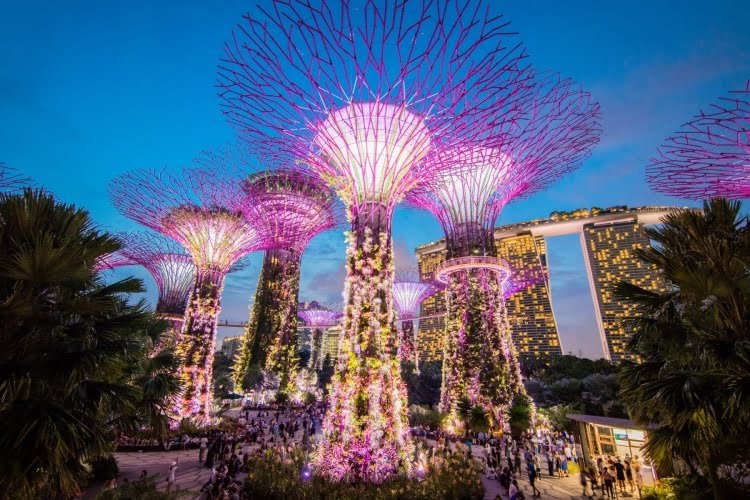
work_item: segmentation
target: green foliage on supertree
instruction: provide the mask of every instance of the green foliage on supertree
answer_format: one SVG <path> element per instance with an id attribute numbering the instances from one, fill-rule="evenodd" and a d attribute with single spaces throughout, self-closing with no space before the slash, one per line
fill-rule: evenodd
<path id="1" fill-rule="evenodd" d="M 244 331 L 242 345 L 233 370 L 235 383 L 238 390 L 248 390 L 253 389 L 251 373 L 260 369 L 269 369 L 279 374 L 281 390 L 288 390 L 295 377 L 299 364 L 297 349 L 297 316 L 299 281 L 299 257 L 294 255 L 291 259 L 279 258 L 277 252 L 269 251 L 265 255 L 258 283 L 250 319 Z"/>

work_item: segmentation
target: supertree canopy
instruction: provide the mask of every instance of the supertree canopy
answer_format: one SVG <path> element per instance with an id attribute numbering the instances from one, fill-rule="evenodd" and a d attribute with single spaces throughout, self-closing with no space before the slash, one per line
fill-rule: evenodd
<path id="1" fill-rule="evenodd" d="M 243 345 L 236 363 L 234 376 L 238 387 L 247 389 L 245 381 L 253 367 L 264 368 L 273 371 L 279 376 L 280 388 L 283 392 L 292 392 L 298 366 L 297 337 L 297 315 L 301 256 L 311 239 L 321 232 L 331 229 L 342 220 L 333 191 L 318 178 L 297 170 L 282 169 L 251 174 L 242 182 L 245 197 L 243 213 L 250 224 L 261 229 L 267 235 L 270 247 L 265 254 L 251 314 L 245 331 Z"/>
<path id="2" fill-rule="evenodd" d="M 706 111 L 702 111 L 659 148 L 657 157 L 652 159 L 647 169 L 647 178 L 652 187 L 657 191 L 685 198 L 696 199 L 705 199 L 713 197 L 724 197 L 738 199 L 750 197 L 750 80 L 744 90 L 735 91 L 721 98 Z"/>
<path id="3" fill-rule="evenodd" d="M 434 164 L 424 161 L 437 138 L 447 133 L 456 142 L 480 135 L 469 117 L 493 112 L 496 122 L 512 123 L 504 118 L 523 112 L 517 103 L 528 90 L 529 74 L 520 62 L 524 55 L 509 35 L 506 21 L 490 8 L 491 1 L 424 0 L 411 2 L 274 0 L 270 6 L 257 5 L 253 14 L 247 14 L 226 45 L 219 71 L 219 90 L 227 118 L 253 150 L 266 160 L 313 171 L 330 184 L 347 205 L 351 228 L 347 253 L 346 305 L 340 354 L 315 465 L 320 472 L 332 478 L 380 482 L 399 472 L 411 472 L 412 448 L 409 437 L 406 397 L 396 350 L 398 339 L 392 298 L 394 273 L 391 234 L 392 210 L 405 194 L 430 176 Z"/>
<path id="4" fill-rule="evenodd" d="M 511 273 L 506 263 L 497 257 L 494 236 L 494 226 L 503 207 L 511 200 L 532 194 L 582 163 L 598 140 L 598 106 L 569 80 L 561 80 L 555 75 L 536 76 L 533 91 L 524 96 L 525 113 L 514 117 L 514 126 L 498 129 L 498 121 L 490 115 L 472 117 L 473 125 L 481 131 L 480 139 L 458 143 L 449 136 L 432 148 L 425 162 L 434 165 L 434 176 L 407 195 L 410 203 L 431 212 L 443 226 L 446 242 L 446 260 L 437 270 L 437 277 L 447 284 L 446 297 L 447 309 L 441 409 L 455 414 L 460 400 L 467 400 L 490 411 L 498 424 L 502 424 L 514 394 L 523 390 L 513 350 L 505 348 L 510 342 L 504 315 L 503 290 Z"/>
<path id="5" fill-rule="evenodd" d="M 412 360 L 417 364 L 416 335 L 413 321 L 423 301 L 438 291 L 441 287 L 438 283 L 421 281 L 418 270 L 413 268 L 404 268 L 396 271 L 393 293 L 394 302 L 401 324 L 399 346 L 399 354 L 402 361 L 408 361 Z"/>
<path id="6" fill-rule="evenodd" d="M 175 240 L 190 254 L 196 267 L 195 279 L 185 313 L 184 324 L 176 351 L 181 358 L 180 376 L 183 392 L 176 409 L 177 417 L 187 417 L 203 422 L 208 422 L 212 402 L 211 385 L 213 359 L 221 295 L 225 276 L 235 262 L 247 253 L 265 248 L 263 235 L 247 224 L 240 210 L 242 197 L 236 185 L 226 182 L 225 178 L 210 171 L 199 169 L 185 169 L 180 176 L 165 171 L 137 170 L 121 175 L 109 185 L 110 196 L 115 207 L 124 215 Z"/>
<path id="7" fill-rule="evenodd" d="M 311 353 L 309 366 L 314 369 L 318 369 L 322 368 L 323 358 L 324 329 L 336 325 L 341 317 L 341 313 L 337 308 L 320 306 L 299 310 L 299 316 L 305 325 L 313 329 L 311 339 Z"/>
<path id="8" fill-rule="evenodd" d="M 192 257 L 186 253 L 182 246 L 173 240 L 154 233 L 142 231 L 123 235 L 122 239 L 124 244 L 121 252 L 128 260 L 145 268 L 156 282 L 158 293 L 156 309 L 157 314 L 171 323 L 171 339 L 167 339 L 167 343 L 176 343 L 178 336 L 182 329 L 188 299 L 195 280 L 195 267 Z"/>

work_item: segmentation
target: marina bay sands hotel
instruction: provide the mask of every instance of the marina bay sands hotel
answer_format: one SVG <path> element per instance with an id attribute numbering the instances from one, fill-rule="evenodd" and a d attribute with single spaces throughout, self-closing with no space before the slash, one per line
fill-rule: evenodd
<path id="1" fill-rule="evenodd" d="M 616 362 L 629 357 L 624 348 L 629 338 L 621 322 L 634 315 L 635 305 L 615 296 L 614 289 L 620 281 L 627 281 L 651 290 L 664 290 L 664 284 L 657 273 L 636 257 L 636 250 L 651 245 L 644 231 L 644 226 L 658 224 L 661 218 L 677 209 L 670 207 L 648 207 L 632 208 L 619 206 L 607 208 L 580 209 L 570 212 L 553 212 L 549 218 L 497 227 L 494 233 L 499 256 L 516 268 L 539 264 L 547 271 L 546 239 L 562 235 L 579 234 L 603 351 L 606 358 Z M 549 276 L 546 272 L 546 281 L 519 292 L 508 299 L 507 310 L 513 338 L 520 354 L 561 354 L 562 350 L 551 302 Z M 436 294 L 423 302 L 417 338 L 417 347 L 422 361 L 442 360 L 445 304 L 442 294 Z M 417 247 L 416 252 L 421 280 L 433 280 L 435 268 L 444 260 L 445 250 L 444 240 Z"/>

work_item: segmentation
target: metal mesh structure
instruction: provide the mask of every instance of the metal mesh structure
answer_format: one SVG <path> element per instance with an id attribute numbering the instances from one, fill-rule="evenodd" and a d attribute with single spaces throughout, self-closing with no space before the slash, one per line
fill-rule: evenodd
<path id="1" fill-rule="evenodd" d="M 412 449 L 406 412 L 407 401 L 396 349 L 398 338 L 393 307 L 393 254 L 390 228 L 393 208 L 410 191 L 430 177 L 438 165 L 426 160 L 434 144 L 457 145 L 470 138 L 503 144 L 503 136 L 489 136 L 473 124 L 478 116 L 495 124 L 493 131 L 512 129 L 515 117 L 523 113 L 526 96 L 534 90 L 522 50 L 508 31 L 508 22 L 492 10 L 490 1 L 420 0 L 409 2 L 365 0 L 334 2 L 298 0 L 274 0 L 246 15 L 227 44 L 219 70 L 219 90 L 225 115 L 251 150 L 265 162 L 311 172 L 325 180 L 346 204 L 352 228 L 347 251 L 346 307 L 339 358 L 331 385 L 330 406 L 323 424 L 323 438 L 313 461 L 318 472 L 334 479 L 381 482 L 398 473 L 412 471 Z"/>
<path id="2" fill-rule="evenodd" d="M 399 355 L 402 361 L 413 361 L 418 367 L 418 359 L 416 347 L 416 332 L 413 319 L 424 300 L 438 291 L 442 286 L 435 282 L 422 282 L 417 268 L 410 268 L 397 269 L 393 290 L 394 304 L 398 312 L 401 328 L 399 342 Z"/>
<path id="3" fill-rule="evenodd" d="M 528 196 L 544 188 L 561 176 L 577 168 L 591 153 L 591 149 L 599 140 L 599 106 L 570 80 L 553 75 L 542 75 L 536 80 L 534 90 L 525 96 L 524 106 L 527 112 L 514 116 L 512 129 L 499 130 L 497 122 L 491 116 L 473 117 L 475 126 L 486 136 L 502 136 L 505 142 L 499 146 L 491 141 L 465 141 L 458 144 L 454 141 L 434 146 L 425 162 L 433 165 L 434 175 L 407 196 L 411 204 L 429 211 L 437 218 L 444 230 L 449 258 L 473 255 L 495 255 L 493 229 L 503 208 L 514 199 Z"/>
<path id="4" fill-rule="evenodd" d="M 443 287 L 435 282 L 425 282 L 420 280 L 418 269 L 410 267 L 396 270 L 393 294 L 395 306 L 399 314 L 399 319 L 403 320 L 415 317 L 422 302 Z"/>
<path id="5" fill-rule="evenodd" d="M 655 191 L 690 199 L 705 199 L 713 197 L 723 197 L 741 199 L 750 197 L 750 80 L 744 90 L 735 91 L 720 99 L 683 126 L 658 149 L 657 155 L 646 169 L 648 181 Z"/>
<path id="6" fill-rule="evenodd" d="M 187 303 L 195 278 L 195 266 L 191 257 L 179 244 L 172 240 L 153 233 L 143 232 L 133 232 L 122 236 L 124 244 L 121 252 L 128 260 L 145 268 L 156 282 L 158 290 L 158 297 L 156 312 L 170 319 L 178 320 L 181 325 Z"/>
<path id="7" fill-rule="evenodd" d="M 245 389 L 246 376 L 258 367 L 274 371 L 279 377 L 281 391 L 291 394 L 296 391 L 298 363 L 297 336 L 297 310 L 302 253 L 313 237 L 340 224 L 344 220 L 337 198 L 331 189 L 318 178 L 301 171 L 290 169 L 256 172 L 243 179 L 242 186 L 244 192 L 243 213 L 248 223 L 260 229 L 266 236 L 271 247 L 266 252 L 251 314 L 245 333 L 243 345 L 234 370 L 237 385 Z"/>
<path id="8" fill-rule="evenodd" d="M 208 424 L 213 402 L 211 386 L 212 380 L 212 368 L 221 296 L 225 275 L 240 258 L 251 251 L 265 249 L 266 243 L 261 233 L 247 224 L 240 210 L 242 196 L 238 185 L 229 178 L 204 168 L 183 169 L 181 176 L 164 170 L 139 170 L 127 173 L 115 179 L 109 186 L 110 196 L 115 207 L 126 216 L 177 241 L 191 256 L 196 267 L 196 274 L 186 310 L 184 323 L 176 350 L 181 362 L 179 374 L 183 390 L 175 408 L 175 419 L 188 418 Z"/>

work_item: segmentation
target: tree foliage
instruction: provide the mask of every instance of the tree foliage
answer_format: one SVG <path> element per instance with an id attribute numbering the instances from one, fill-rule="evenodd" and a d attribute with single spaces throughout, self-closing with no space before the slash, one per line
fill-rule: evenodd
<path id="1" fill-rule="evenodd" d="M 141 281 L 129 278 L 107 285 L 95 265 L 121 246 L 116 238 L 96 228 L 87 212 L 73 206 L 56 203 L 53 197 L 41 191 L 25 190 L 21 195 L 0 195 L 0 428 L 0 445 L 5 452 L 0 458 L 0 490 L 20 498 L 54 498 L 71 496 L 88 476 L 83 464 L 109 453 L 117 430 L 134 430 L 143 425 L 159 425 L 164 422 L 162 411 L 174 383 L 171 371 L 173 359 L 165 353 L 146 359 L 166 324 L 155 320 L 143 302 L 129 304 L 126 294 L 142 292 Z"/>
<path id="2" fill-rule="evenodd" d="M 652 426 L 646 451 L 658 463 L 667 463 L 680 458 L 694 474 L 705 476 L 712 485 L 714 498 L 721 498 L 722 471 L 729 469 L 734 461 L 746 460 L 750 442 L 750 328 L 750 276 L 747 269 L 750 259 L 750 232 L 747 219 L 740 216 L 741 204 L 721 199 L 705 202 L 703 211 L 683 210 L 666 217 L 661 227 L 646 230 L 655 245 L 638 253 L 640 258 L 661 272 L 668 284 L 668 292 L 654 292 L 626 283 L 619 285 L 618 294 L 637 303 L 642 313 L 628 325 L 633 335 L 628 348 L 642 359 L 640 363 L 623 365 L 620 373 L 621 395 L 632 418 L 639 423 Z"/>

